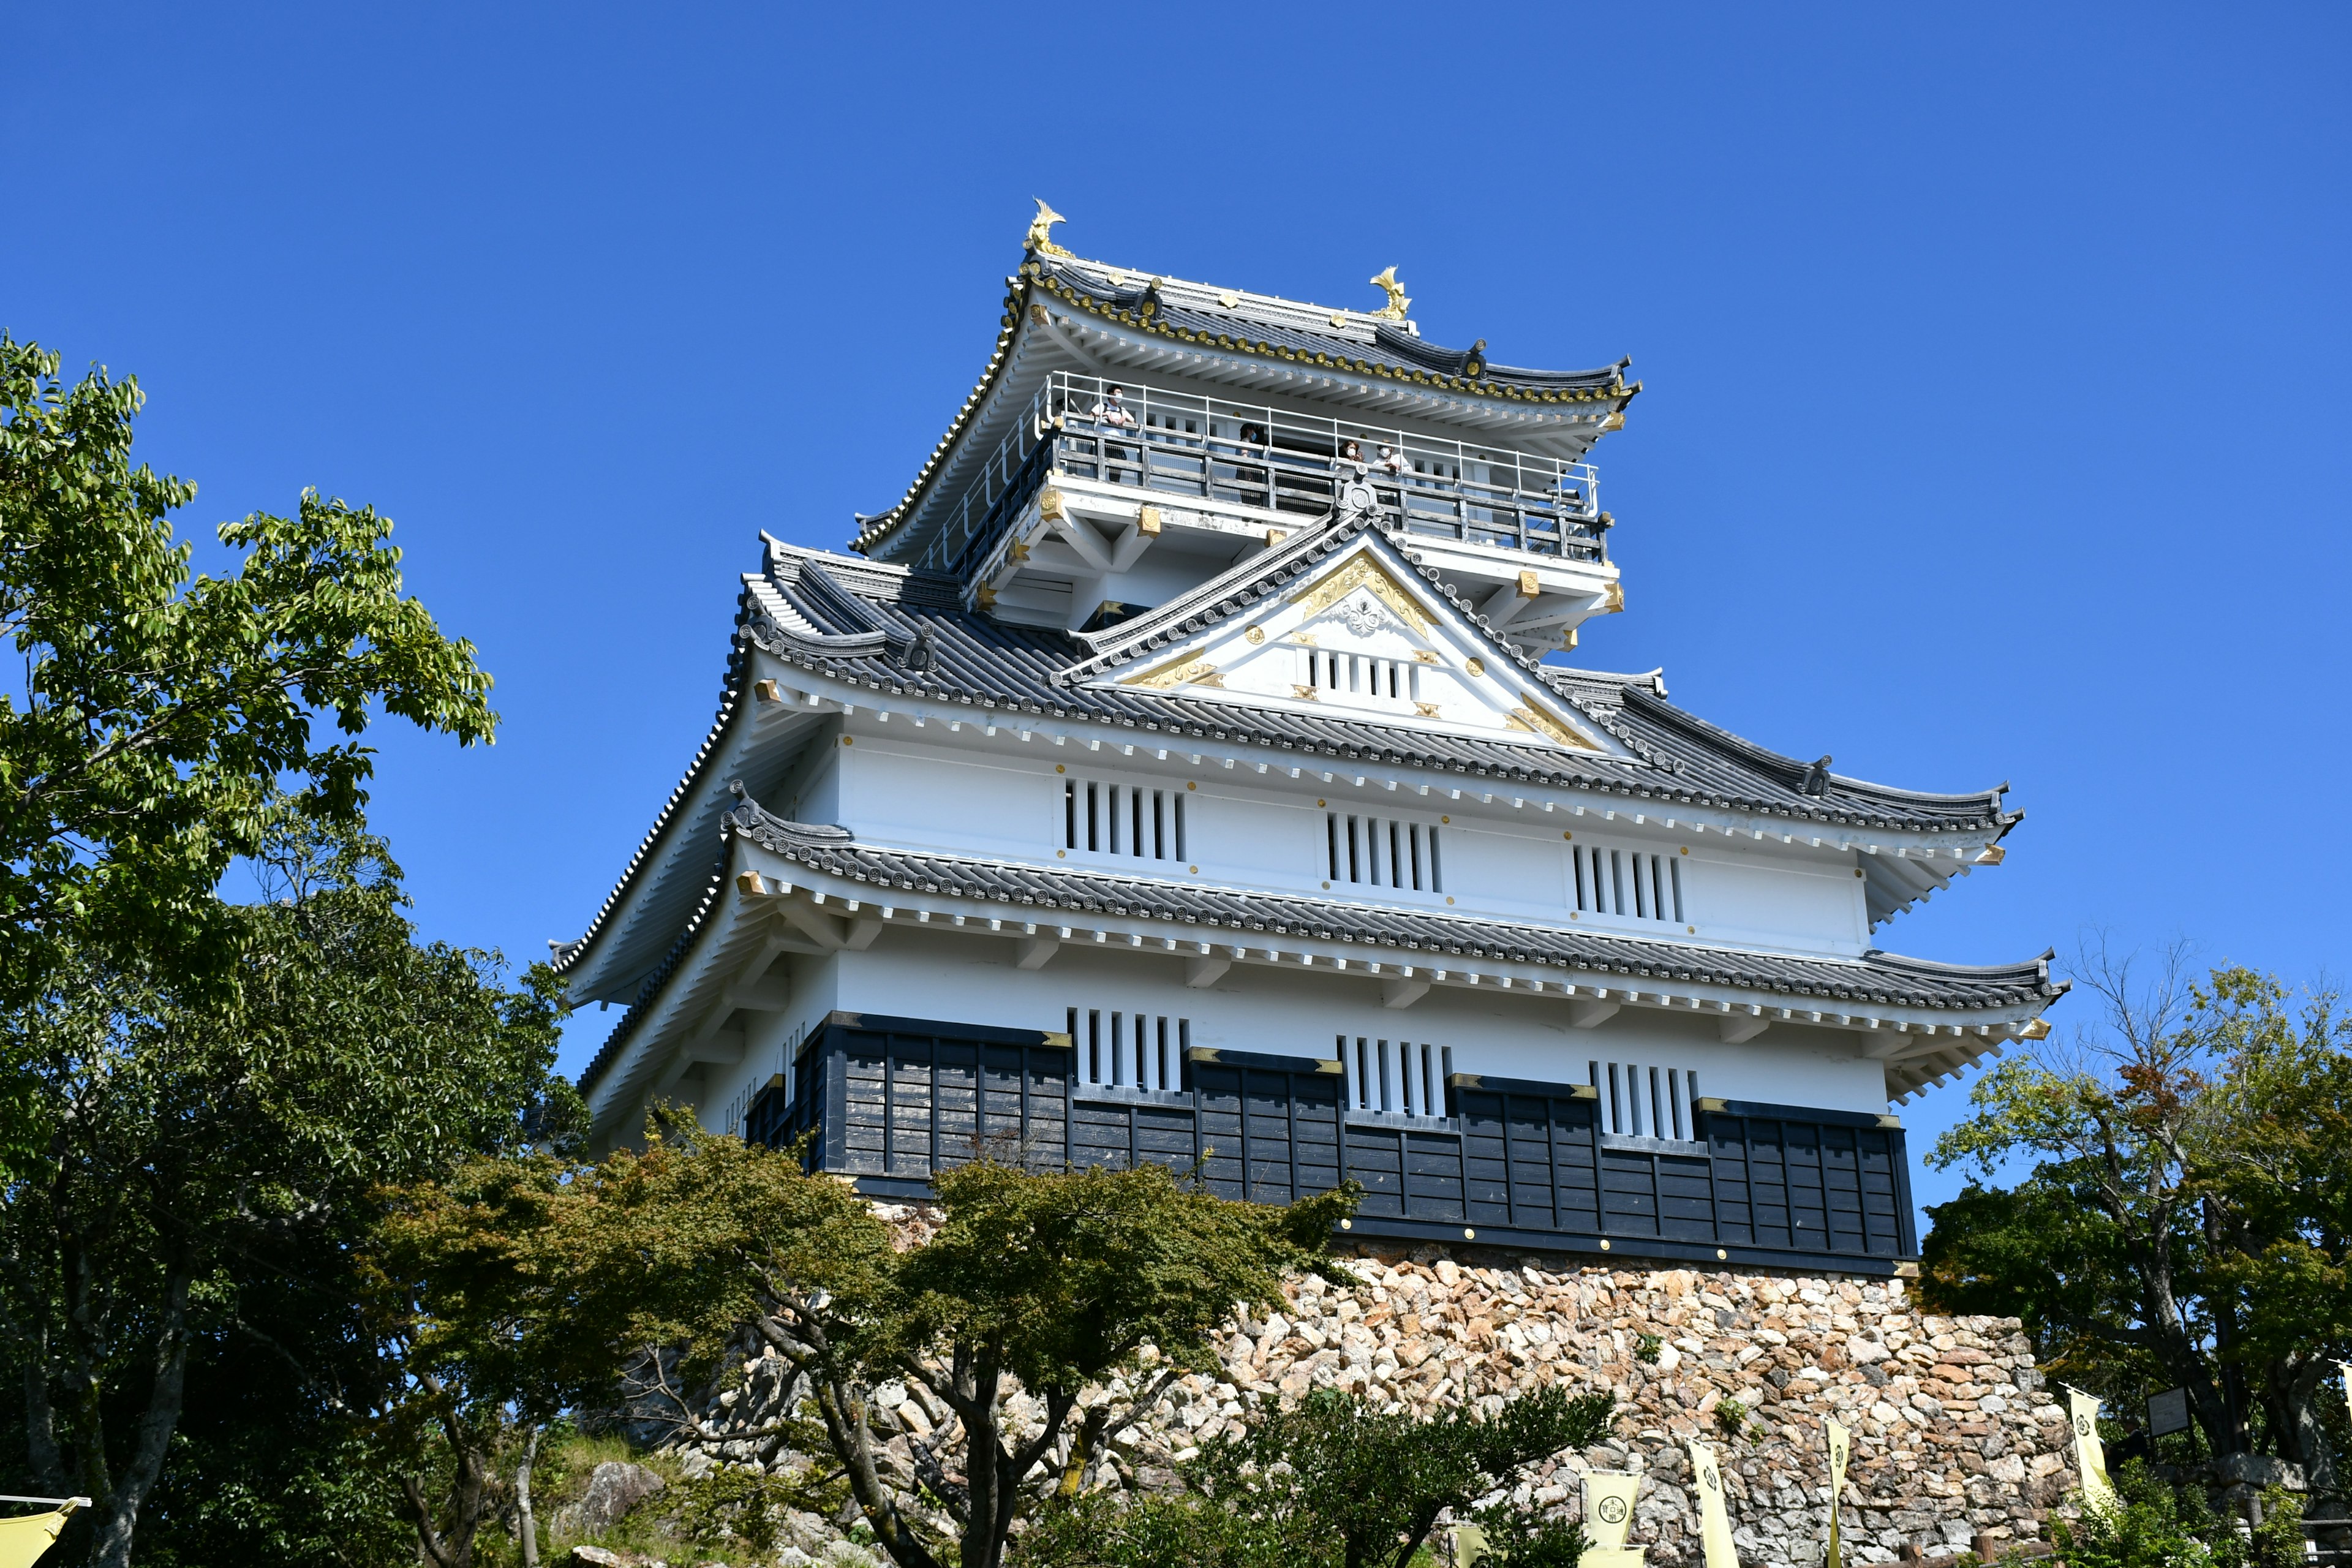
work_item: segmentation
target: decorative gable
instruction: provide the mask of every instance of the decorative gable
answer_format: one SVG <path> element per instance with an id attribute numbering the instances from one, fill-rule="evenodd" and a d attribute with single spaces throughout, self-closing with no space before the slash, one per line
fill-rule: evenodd
<path id="1" fill-rule="evenodd" d="M 1167 692 L 1205 700 L 1223 700 L 1622 756 L 1624 749 L 1533 675 L 1507 647 L 1439 595 L 1375 531 L 1366 530 L 1276 595 L 1264 596 L 1185 638 L 1097 670 L 1087 684 Z"/>

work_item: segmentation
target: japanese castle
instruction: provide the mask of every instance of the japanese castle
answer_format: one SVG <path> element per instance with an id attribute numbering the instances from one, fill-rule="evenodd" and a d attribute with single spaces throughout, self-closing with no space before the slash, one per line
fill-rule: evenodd
<path id="1" fill-rule="evenodd" d="M 1672 704 L 1662 673 L 1604 674 L 1569 659 L 1587 622 L 1625 608 L 1591 455 L 1642 388 L 1617 366 L 1570 373 L 1521 368 L 1423 339 L 1391 268 L 1380 309 L 1335 309 L 1080 260 L 1054 242 L 1043 203 L 981 378 L 901 497 L 834 553 L 765 537 L 742 588 L 710 732 L 586 933 L 554 952 L 572 995 L 627 1007 L 582 1079 L 600 1147 L 635 1138 L 657 1103 L 759 1142 L 811 1140 L 812 1160 L 879 1198 L 920 1197 L 932 1172 L 984 1154 L 1045 1164 L 1152 1160 L 1200 1170 L 1217 1192 L 1273 1203 L 1353 1178 L 1367 1189 L 1356 1236 L 1867 1273 L 1909 1272 L 1917 1249 L 1899 1102 L 2047 1025 L 2048 959 L 1969 968 L 1883 952 L 1877 929 L 1956 878 L 2001 862 L 2005 788 L 1934 795 L 1858 781 L 1735 736 Z"/>

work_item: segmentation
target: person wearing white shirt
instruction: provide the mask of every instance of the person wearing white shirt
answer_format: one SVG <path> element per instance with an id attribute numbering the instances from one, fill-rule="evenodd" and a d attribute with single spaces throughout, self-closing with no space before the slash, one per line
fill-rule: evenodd
<path id="1" fill-rule="evenodd" d="M 1091 417 L 1100 424 L 1121 428 L 1133 428 L 1136 423 L 1134 416 L 1123 403 L 1123 387 L 1113 385 L 1108 388 L 1104 398 L 1097 403 L 1090 411 Z"/>

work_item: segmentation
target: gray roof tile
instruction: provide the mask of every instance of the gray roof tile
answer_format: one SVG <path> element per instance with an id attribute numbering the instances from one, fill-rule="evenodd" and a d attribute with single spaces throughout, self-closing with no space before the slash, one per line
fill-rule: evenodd
<path id="1" fill-rule="evenodd" d="M 957 898 L 1013 910 L 1039 923 L 1060 923 L 1055 914 L 1162 920 L 1218 933 L 1221 945 L 1260 946 L 1266 936 L 1351 943 L 1427 958 L 1415 967 L 1449 967 L 1447 958 L 1556 966 L 1584 976 L 1621 977 L 1654 984 L 1706 984 L 1811 1002 L 1815 1010 L 1836 1011 L 1835 1004 L 1976 1012 L 2040 1006 L 2064 991 L 2049 974 L 2048 957 L 1993 967 L 1949 965 L 1874 951 L 1853 960 L 1737 950 L 1426 910 L 1183 884 L 1146 878 L 897 849 L 863 844 L 843 827 L 803 824 L 779 817 L 747 798 L 723 819 L 722 834 L 741 837 L 810 870 L 887 890 Z M 695 943 L 725 886 L 723 847 L 698 908 L 581 1078 L 582 1090 L 590 1090 L 609 1068 Z"/>
<path id="2" fill-rule="evenodd" d="M 1179 737 L 1270 745 L 1348 761 L 1423 767 L 1500 781 L 1592 789 L 1636 800 L 1723 809 L 1839 826 L 1915 831 L 2006 832 L 2022 815 L 2001 810 L 2002 788 L 1957 795 L 1910 791 L 1832 775 L 1820 795 L 1801 789 L 1808 764 L 1739 739 L 1665 701 L 1655 676 L 1617 677 L 1528 662 L 1498 637 L 1493 639 L 1636 753 L 1633 761 L 1441 733 L 1364 719 L 1322 719 L 1208 699 L 1075 684 L 1087 672 L 1118 660 L 1097 647 L 1117 646 L 1122 658 L 1171 641 L 1271 594 L 1357 536 L 1365 524 L 1345 523 L 1300 534 L 1266 556 L 1259 576 L 1228 584 L 1223 595 L 1188 595 L 1171 609 L 1089 641 L 1057 631 L 1008 625 L 960 608 L 955 580 L 771 542 L 768 578 L 800 626 L 752 607 L 746 632 L 760 647 L 790 664 L 893 693 L 1005 710 L 1088 720 Z M 902 643 L 929 629 L 936 662 L 929 670 L 908 670 L 887 647 L 856 652 L 827 638 L 875 632 L 866 615 L 845 618 L 831 609 L 839 588 L 851 589 Z M 1477 618 L 1442 582 L 1413 563 L 1466 616 Z M 801 580 L 814 570 L 824 585 L 813 593 Z"/>

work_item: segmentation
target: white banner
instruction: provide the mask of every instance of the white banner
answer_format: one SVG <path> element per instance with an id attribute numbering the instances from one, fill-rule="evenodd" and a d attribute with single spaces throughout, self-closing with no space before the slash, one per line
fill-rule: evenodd
<path id="1" fill-rule="evenodd" d="M 2070 1405 L 2070 1421 L 2074 1429 L 2075 1454 L 2085 1504 L 2113 1505 L 2115 1493 L 2105 1467 L 2103 1444 L 2095 1426 L 2102 1401 L 2091 1394 L 2066 1384 Z"/>
<path id="2" fill-rule="evenodd" d="M 1725 1490 L 1720 1469 L 1711 1447 L 1695 1439 L 1688 1446 L 1701 1511 L 1703 1549 L 1706 1568 L 1739 1568 L 1728 1521 Z"/>
<path id="3" fill-rule="evenodd" d="M 1837 1420 L 1829 1417 L 1825 1423 L 1829 1458 L 1829 1531 L 1826 1568 L 1842 1568 L 1841 1529 L 1842 1492 L 1851 1456 L 1851 1434 Z"/>

